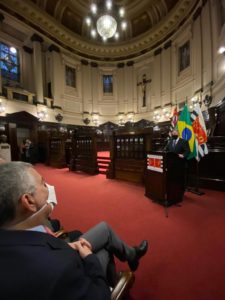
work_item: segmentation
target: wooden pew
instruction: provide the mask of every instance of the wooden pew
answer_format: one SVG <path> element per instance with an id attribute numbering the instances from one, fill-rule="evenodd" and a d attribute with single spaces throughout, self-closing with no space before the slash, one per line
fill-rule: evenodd
<path id="1" fill-rule="evenodd" d="M 113 134 L 111 148 L 111 162 L 107 174 L 107 178 L 112 178 L 125 180 L 138 183 L 144 183 L 144 176 L 146 168 L 146 153 L 151 150 L 151 144 L 153 129 L 151 127 L 143 129 L 134 129 L 127 131 L 123 130 L 119 130 Z"/>

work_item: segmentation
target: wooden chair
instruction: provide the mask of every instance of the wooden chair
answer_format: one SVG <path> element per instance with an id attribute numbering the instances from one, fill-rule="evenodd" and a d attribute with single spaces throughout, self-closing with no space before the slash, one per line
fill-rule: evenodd
<path id="1" fill-rule="evenodd" d="M 119 279 L 116 285 L 113 289 L 111 295 L 111 300 L 120 300 L 124 298 L 125 296 L 129 294 L 129 291 L 133 284 L 135 279 L 134 273 L 128 270 L 124 271 L 122 271 L 121 270 Z"/>
<path id="2" fill-rule="evenodd" d="M 111 300 L 120 300 L 124 298 L 128 293 L 134 282 L 135 277 L 133 272 L 126 270 L 127 271 L 122 271 L 120 272 L 118 277 L 119 277 L 118 281 L 112 291 L 111 296 Z M 46 224 L 46 220 L 51 212 L 52 208 L 51 204 L 46 204 L 46 205 L 42 207 L 39 211 L 24 221 L 14 226 L 12 229 L 23 230 L 34 227 L 40 225 Z M 67 232 L 62 229 L 61 229 L 57 232 L 55 232 L 55 236 L 58 238 L 63 238 L 63 239 L 67 236 Z"/>

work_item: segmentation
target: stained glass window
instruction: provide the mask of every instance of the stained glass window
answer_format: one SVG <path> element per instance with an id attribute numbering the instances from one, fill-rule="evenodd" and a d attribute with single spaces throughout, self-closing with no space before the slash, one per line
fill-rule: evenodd
<path id="1" fill-rule="evenodd" d="M 1 74 L 3 81 L 3 82 L 14 81 L 19 82 L 20 80 L 20 69 L 19 54 L 17 50 L 1 42 L 0 43 L 0 62 Z"/>
<path id="2" fill-rule="evenodd" d="M 111 95 L 113 92 L 113 75 L 103 75 L 103 93 L 106 94 L 110 93 Z"/>

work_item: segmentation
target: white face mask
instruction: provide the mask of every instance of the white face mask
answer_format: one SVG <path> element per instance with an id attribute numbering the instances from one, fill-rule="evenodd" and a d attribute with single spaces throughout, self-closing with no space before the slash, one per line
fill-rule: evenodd
<path id="1" fill-rule="evenodd" d="M 55 206 L 57 204 L 57 200 L 54 186 L 52 186 L 46 183 L 46 185 L 48 189 L 49 193 L 47 201 L 49 203 L 51 203 Z"/>

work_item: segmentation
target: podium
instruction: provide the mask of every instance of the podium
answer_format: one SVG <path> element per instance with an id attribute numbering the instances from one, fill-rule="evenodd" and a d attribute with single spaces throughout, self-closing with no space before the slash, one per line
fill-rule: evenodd
<path id="1" fill-rule="evenodd" d="M 170 152 L 160 151 L 154 151 L 147 154 L 147 167 L 145 179 L 145 195 L 155 201 L 166 206 L 172 205 L 182 201 L 185 189 L 185 159 L 181 158 L 176 154 Z"/>

